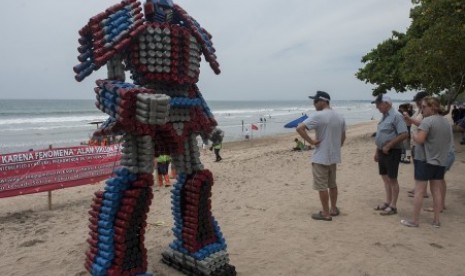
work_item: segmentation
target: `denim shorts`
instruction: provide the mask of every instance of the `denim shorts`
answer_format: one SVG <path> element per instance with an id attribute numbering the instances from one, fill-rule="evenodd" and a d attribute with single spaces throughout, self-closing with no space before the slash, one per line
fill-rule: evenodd
<path id="1" fill-rule="evenodd" d="M 452 166 L 455 160 L 455 152 L 453 151 L 449 151 L 447 157 L 447 161 L 445 171 L 451 170 L 450 169 Z"/>
<path id="2" fill-rule="evenodd" d="M 415 180 L 420 181 L 439 180 L 443 180 L 444 178 L 446 167 L 442 166 L 434 165 L 427 163 L 426 161 L 414 160 L 414 172 Z"/>

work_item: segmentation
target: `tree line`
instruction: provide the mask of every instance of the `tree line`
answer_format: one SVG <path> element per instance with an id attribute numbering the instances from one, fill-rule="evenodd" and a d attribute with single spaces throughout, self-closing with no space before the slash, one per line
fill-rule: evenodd
<path id="1" fill-rule="evenodd" d="M 374 96 L 393 90 L 400 93 L 412 90 L 422 90 L 432 95 L 440 95 L 449 112 L 450 105 L 459 99 L 463 99 L 465 90 L 465 0 L 412 0 L 412 7 L 410 11 L 411 24 L 404 33 L 394 30 L 391 37 L 379 44 L 362 58 L 363 67 L 355 74 L 358 79 L 376 85 L 372 92 Z"/>

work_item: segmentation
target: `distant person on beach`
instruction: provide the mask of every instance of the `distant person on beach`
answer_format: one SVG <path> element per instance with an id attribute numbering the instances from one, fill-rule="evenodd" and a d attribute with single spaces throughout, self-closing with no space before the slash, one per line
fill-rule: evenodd
<path id="1" fill-rule="evenodd" d="M 207 147 L 208 145 L 203 142 L 202 143 L 202 150 L 204 154 L 207 153 Z"/>
<path id="2" fill-rule="evenodd" d="M 451 112 L 451 116 L 454 124 L 457 125 L 457 124 L 459 120 L 460 112 L 456 105 L 454 105 L 452 110 Z"/>
<path id="3" fill-rule="evenodd" d="M 459 121 L 457 125 L 459 129 L 463 132 L 465 131 L 465 119 L 463 119 Z"/>
<path id="4" fill-rule="evenodd" d="M 211 137 L 210 135 L 209 139 L 212 143 L 212 145 L 209 150 L 213 150 L 215 154 L 215 162 L 218 162 L 222 160 L 222 157 L 220 156 L 220 152 L 222 148 L 222 143 L 224 136 L 224 131 L 218 128 L 215 128 L 212 132 Z"/>
<path id="5" fill-rule="evenodd" d="M 169 155 L 160 155 L 157 159 L 157 165 L 158 181 L 158 185 L 159 187 L 163 186 L 163 183 L 165 183 L 165 187 L 169 187 L 170 186 L 169 169 L 171 159 Z"/>
<path id="6" fill-rule="evenodd" d="M 398 173 L 399 164 L 401 159 L 401 145 L 404 140 L 408 138 L 408 133 L 406 124 L 403 116 L 392 107 L 392 102 L 391 98 L 383 94 L 381 94 L 372 102 L 383 116 L 378 125 L 375 140 L 376 148 L 374 156 L 374 161 L 378 163 L 378 169 L 384 184 L 385 192 L 385 201 L 382 205 L 378 205 L 375 210 L 381 211 L 380 215 L 392 215 L 397 214 L 397 202 L 399 194 Z"/>
<path id="7" fill-rule="evenodd" d="M 317 91 L 315 95 L 309 97 L 313 102 L 316 112 L 312 113 L 307 119 L 298 125 L 296 130 L 303 139 L 311 145 L 315 145 L 315 150 L 312 156 L 313 189 L 318 191 L 322 207 L 322 211 L 312 214 L 311 219 L 327 221 L 331 221 L 333 216 L 338 216 L 340 212 L 337 206 L 338 189 L 336 182 L 336 164 L 341 162 L 341 149 L 346 137 L 346 124 L 343 117 L 330 108 L 330 95 L 323 91 Z M 315 140 L 308 135 L 308 130 L 315 130 Z"/>
<path id="8" fill-rule="evenodd" d="M 448 154 L 451 148 L 452 138 L 452 131 L 448 120 L 441 115 L 441 109 L 439 99 L 429 96 L 424 98 L 421 105 L 424 118 L 418 128 L 418 132 L 413 135 L 413 140 L 417 143 L 414 162 L 416 163 L 414 175 L 416 180 L 414 202 L 414 207 L 412 220 L 404 219 L 400 221 L 402 225 L 410 227 L 418 227 L 419 223 L 419 215 L 422 207 L 424 190 L 425 190 L 428 182 L 430 183 L 430 189 L 433 197 L 434 211 L 434 216 L 432 226 L 438 228 L 440 227 L 439 215 L 443 208 L 441 191 L 444 180 L 445 171 L 448 161 Z"/>
<path id="9" fill-rule="evenodd" d="M 247 127 L 245 130 L 245 135 L 244 136 L 246 140 L 249 140 L 250 136 L 250 133 Z"/>
<path id="10" fill-rule="evenodd" d="M 222 147 L 222 143 L 221 142 L 217 142 L 212 144 L 212 149 L 214 150 L 215 156 L 215 162 L 218 162 L 222 160 L 222 157 L 220 155 L 220 151 Z"/>
<path id="11" fill-rule="evenodd" d="M 295 138 L 294 141 L 296 144 L 294 148 L 293 147 L 293 151 L 302 151 L 306 148 L 305 147 L 304 143 L 297 138 Z"/>
<path id="12" fill-rule="evenodd" d="M 458 121 L 457 125 L 459 129 L 460 129 L 462 133 L 462 137 L 460 143 L 461 145 L 465 145 L 465 118 L 462 118 L 462 119 Z"/>

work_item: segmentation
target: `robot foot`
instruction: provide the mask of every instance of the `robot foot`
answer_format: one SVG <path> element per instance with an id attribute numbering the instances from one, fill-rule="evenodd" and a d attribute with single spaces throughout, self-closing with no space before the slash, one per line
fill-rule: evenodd
<path id="1" fill-rule="evenodd" d="M 208 257 L 203 260 L 197 260 L 190 256 L 171 249 L 167 249 L 162 255 L 162 262 L 187 275 L 206 276 L 235 276 L 236 274 L 235 267 L 227 263 L 230 260 L 225 251 L 215 253 Z"/>

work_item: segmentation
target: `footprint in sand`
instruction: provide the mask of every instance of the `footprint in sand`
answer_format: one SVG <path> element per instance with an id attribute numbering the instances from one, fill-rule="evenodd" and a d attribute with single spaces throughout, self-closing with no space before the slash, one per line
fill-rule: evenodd
<path id="1" fill-rule="evenodd" d="M 20 244 L 19 247 L 31 247 L 35 245 L 36 244 L 40 243 L 44 243 L 46 241 L 36 239 L 32 239 L 34 240 L 27 241 Z"/>
<path id="2" fill-rule="evenodd" d="M 444 247 L 438 244 L 434 243 L 430 243 L 429 245 L 435 248 L 441 249 L 445 248 Z"/>

